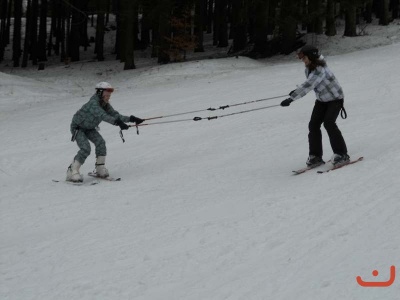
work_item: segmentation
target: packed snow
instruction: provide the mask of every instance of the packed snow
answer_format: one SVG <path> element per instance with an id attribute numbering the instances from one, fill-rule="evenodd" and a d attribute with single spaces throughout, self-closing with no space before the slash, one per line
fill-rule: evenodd
<path id="1" fill-rule="evenodd" d="M 308 123 L 315 97 L 312 93 L 286 107 L 275 106 L 304 79 L 303 65 L 294 55 L 257 61 L 245 57 L 202 60 L 160 66 L 138 59 L 138 69 L 122 72 L 123 64 L 111 59 L 101 62 L 84 61 L 63 65 L 48 65 L 45 70 L 11 68 L 3 64 L 0 70 L 0 239 L 0 298 L 9 300 L 34 299 L 46 300 L 79 299 L 198 299 L 351 300 L 400 300 L 400 172 L 399 132 L 400 118 L 400 19 L 388 27 L 370 26 L 370 34 L 387 29 L 381 43 L 366 46 L 368 37 L 327 39 L 320 47 L 330 67 L 343 87 L 348 118 L 337 120 L 353 160 L 364 155 L 364 161 L 323 175 L 312 171 L 294 177 L 292 170 L 304 167 L 308 153 Z M 112 106 L 122 114 L 147 118 L 200 110 L 278 96 L 284 97 L 213 111 L 205 111 L 145 122 L 183 120 L 187 121 L 140 126 L 124 132 L 125 143 L 120 139 L 118 127 L 102 122 L 100 132 L 106 140 L 108 153 L 106 164 L 112 176 L 123 178 L 120 182 L 101 181 L 98 185 L 73 186 L 64 182 L 66 171 L 78 149 L 70 140 L 69 126 L 73 115 L 94 93 L 94 85 L 100 81 L 107 81 L 116 87 L 111 99 Z M 390 266 L 396 266 L 396 280 L 388 287 L 361 287 L 356 280 L 357 275 L 367 282 L 385 282 L 391 279 Z M 192 121 L 194 117 L 220 116 L 268 106 L 272 107 L 210 120 Z M 94 169 L 94 148 L 92 144 L 92 153 L 80 170 L 84 175 Z M 324 128 L 324 159 L 328 160 L 332 153 Z M 373 270 L 380 271 L 378 276 L 371 275 Z M 84 176 L 87 183 L 94 179 Z"/>

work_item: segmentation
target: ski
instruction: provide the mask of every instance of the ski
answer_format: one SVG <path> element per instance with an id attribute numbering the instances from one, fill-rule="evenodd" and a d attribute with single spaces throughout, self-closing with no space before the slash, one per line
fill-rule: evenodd
<path id="1" fill-rule="evenodd" d="M 363 160 L 365 158 L 363 157 L 359 157 L 358 159 L 354 160 L 350 160 L 349 162 L 335 166 L 333 166 L 330 168 L 326 170 L 322 170 L 316 172 L 319 174 L 322 174 L 339 169 L 345 166 L 353 164 Z"/>
<path id="2" fill-rule="evenodd" d="M 71 185 L 82 186 L 86 185 L 88 186 L 92 185 L 96 185 L 100 183 L 100 181 L 98 180 L 93 180 L 89 182 L 75 182 L 63 180 L 60 180 L 52 179 L 52 182 L 59 183 L 61 182 L 64 183 Z"/>
<path id="3" fill-rule="evenodd" d="M 297 170 L 293 170 L 293 175 L 297 175 L 302 174 L 308 171 L 316 168 L 320 166 L 325 164 L 325 162 L 321 162 L 321 163 L 305 167 Z"/>
<path id="4" fill-rule="evenodd" d="M 94 172 L 89 172 L 88 174 L 89 176 L 103 180 L 110 181 L 121 181 L 121 178 L 120 177 L 116 178 L 112 177 L 102 177 L 96 176 L 98 175 Z"/>

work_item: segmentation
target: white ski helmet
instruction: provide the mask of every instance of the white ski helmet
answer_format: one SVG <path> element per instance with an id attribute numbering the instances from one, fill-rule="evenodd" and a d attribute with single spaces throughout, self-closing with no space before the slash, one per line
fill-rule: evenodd
<path id="1" fill-rule="evenodd" d="M 112 92 L 114 91 L 114 89 L 111 85 L 110 83 L 106 82 L 101 82 L 97 84 L 96 85 L 95 89 L 98 90 L 106 90 Z"/>

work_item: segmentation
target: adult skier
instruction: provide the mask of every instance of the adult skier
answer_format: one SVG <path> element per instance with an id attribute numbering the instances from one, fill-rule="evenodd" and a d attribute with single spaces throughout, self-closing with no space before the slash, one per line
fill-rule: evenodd
<path id="1" fill-rule="evenodd" d="M 309 156 L 306 162 L 307 166 L 319 165 L 324 163 L 322 157 L 323 153 L 321 127 L 323 123 L 329 137 L 331 146 L 334 154 L 331 159 L 332 164 L 337 165 L 348 163 L 350 158 L 347 152 L 346 144 L 341 132 L 336 123 L 336 119 L 341 111 L 345 112 L 343 107 L 344 99 L 344 94 L 342 88 L 334 75 L 327 65 L 323 57 L 315 46 L 305 45 L 298 53 L 298 58 L 304 62 L 305 68 L 306 81 L 296 89 L 289 93 L 289 97 L 281 102 L 281 106 L 288 106 L 294 101 L 303 97 L 312 90 L 314 90 L 317 98 L 314 106 L 309 124 L 309 132 L 308 136 L 309 144 Z"/>
<path id="2" fill-rule="evenodd" d="M 109 176 L 109 172 L 105 167 L 105 161 L 107 153 L 105 141 L 98 131 L 98 125 L 103 121 L 107 122 L 113 125 L 119 126 L 121 130 L 126 130 L 130 128 L 125 122 L 133 122 L 137 124 L 141 123 L 145 120 L 132 115 L 128 117 L 120 114 L 110 105 L 109 101 L 114 88 L 107 82 L 100 82 L 95 87 L 96 92 L 87 103 L 82 106 L 73 116 L 70 128 L 72 135 L 72 141 L 76 141 L 79 150 L 72 163 L 68 168 L 66 180 L 74 182 L 82 182 L 83 178 L 79 171 L 88 156 L 90 155 L 91 149 L 89 141 L 91 141 L 95 146 L 96 161 L 95 168 L 97 176 L 105 178 Z"/>

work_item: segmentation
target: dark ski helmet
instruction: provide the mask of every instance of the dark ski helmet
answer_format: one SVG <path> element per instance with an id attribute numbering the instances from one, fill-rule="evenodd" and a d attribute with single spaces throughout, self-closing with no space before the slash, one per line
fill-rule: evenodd
<path id="1" fill-rule="evenodd" d="M 299 58 L 300 59 L 301 59 L 305 56 L 306 56 L 311 60 L 316 60 L 318 59 L 320 55 L 318 49 L 315 47 L 311 45 L 304 45 L 297 54 Z"/>

